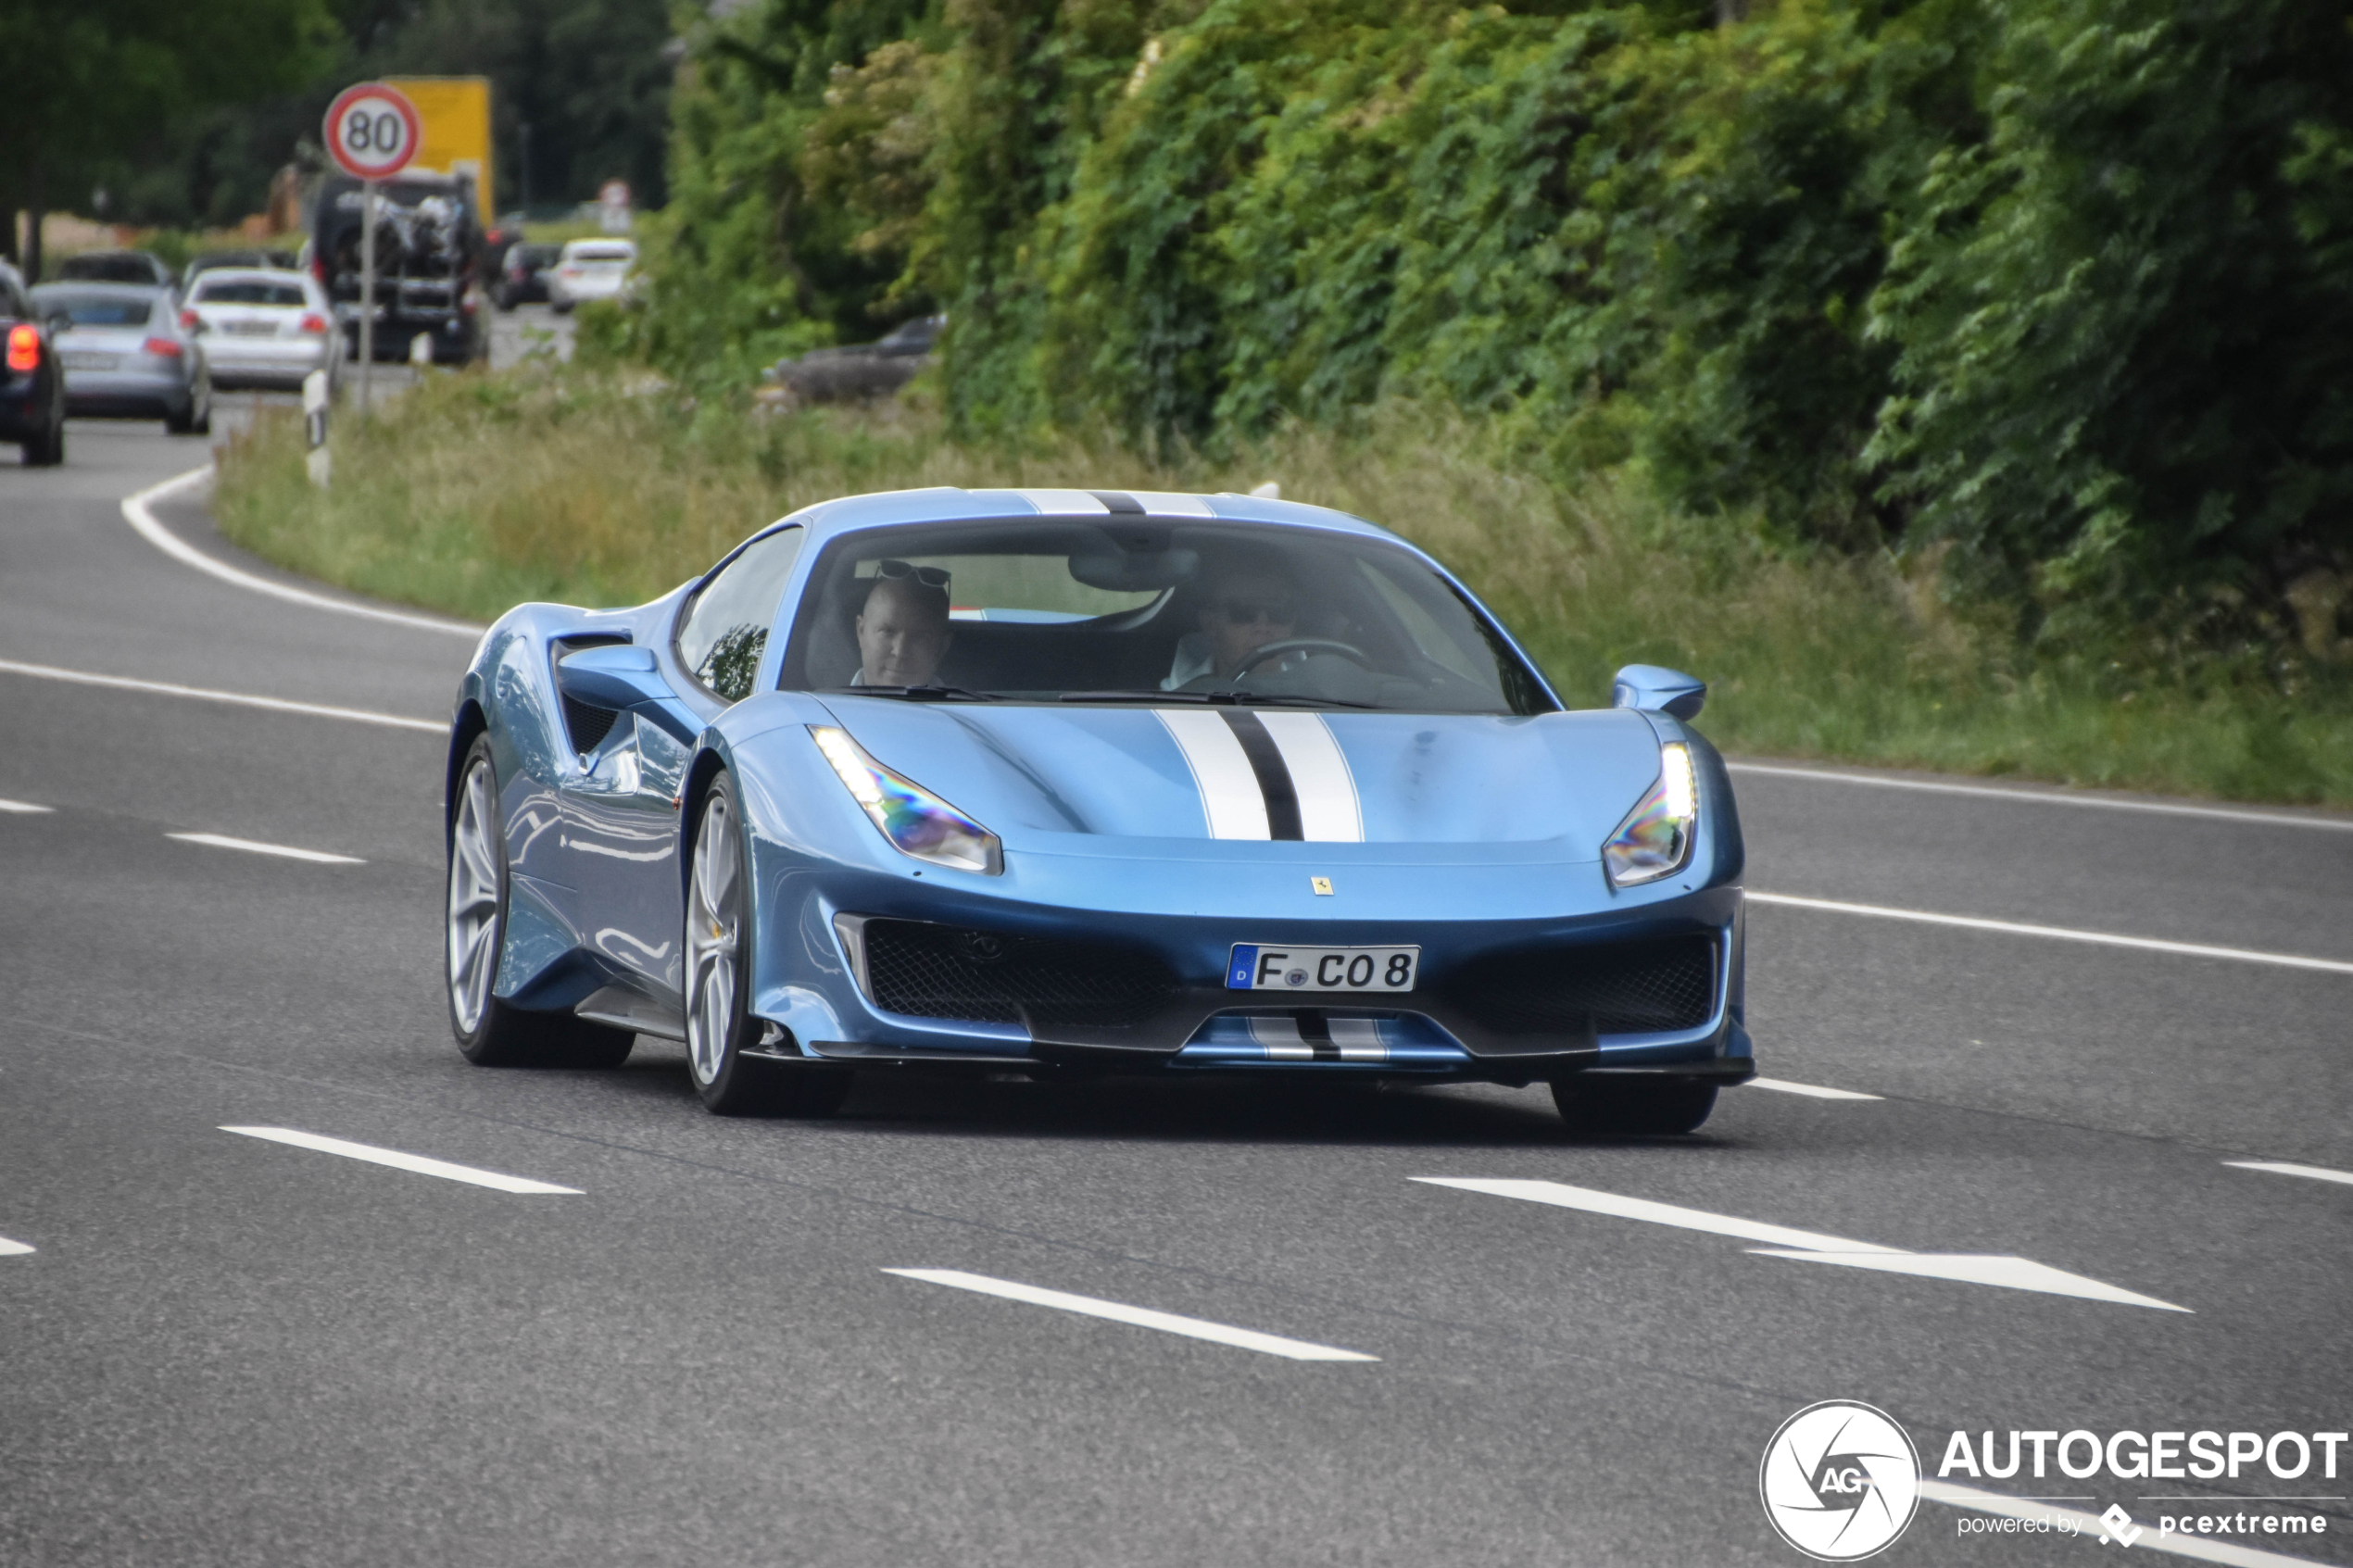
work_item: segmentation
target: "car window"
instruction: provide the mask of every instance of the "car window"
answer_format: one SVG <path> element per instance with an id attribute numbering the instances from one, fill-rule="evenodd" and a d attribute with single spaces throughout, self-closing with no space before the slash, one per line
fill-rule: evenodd
<path id="1" fill-rule="evenodd" d="M 676 644 L 681 661 L 706 687 L 732 703 L 749 696 L 785 582 L 807 535 L 798 525 L 763 536 L 746 547 L 693 597 L 681 621 Z"/>
<path id="2" fill-rule="evenodd" d="M 43 302 L 50 314 L 66 314 L 76 327 L 135 327 L 150 324 L 154 303 L 146 297 L 59 290 L 44 292 Z"/>
<path id="3" fill-rule="evenodd" d="M 308 302 L 299 283 L 281 283 L 249 280 L 199 281 L 195 303 L 301 307 Z"/>

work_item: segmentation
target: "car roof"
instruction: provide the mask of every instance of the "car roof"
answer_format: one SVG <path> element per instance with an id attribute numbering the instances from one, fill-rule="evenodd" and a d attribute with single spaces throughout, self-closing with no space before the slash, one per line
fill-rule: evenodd
<path id="1" fill-rule="evenodd" d="M 1221 522 L 1316 529 L 1405 544 L 1397 534 L 1360 518 L 1330 508 L 1260 495 L 1038 488 L 969 490 L 945 486 L 861 495 L 820 502 L 778 521 L 808 526 L 813 544 L 867 529 L 935 522 L 1013 521 L 1026 517 L 1108 521 L 1120 517 L 1140 517 L 1164 522 Z"/>
<path id="2" fill-rule="evenodd" d="M 634 242 L 626 238 L 610 237 L 576 238 L 564 244 L 562 250 L 568 255 L 591 248 L 605 248 L 624 249 L 635 255 L 635 247 Z"/>
<path id="3" fill-rule="evenodd" d="M 261 267 L 242 266 L 208 268 L 191 285 L 201 288 L 223 282 L 258 282 L 273 283 L 294 282 L 299 284 L 309 282 L 308 275 L 296 270 Z"/>

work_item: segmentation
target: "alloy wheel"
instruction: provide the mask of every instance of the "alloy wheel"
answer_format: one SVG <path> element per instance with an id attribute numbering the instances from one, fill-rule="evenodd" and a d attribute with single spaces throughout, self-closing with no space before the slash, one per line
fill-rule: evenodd
<path id="1" fill-rule="evenodd" d="M 469 1035 L 480 1026 L 488 1007 L 497 962 L 499 885 L 498 848 L 494 842 L 496 813 L 492 768 L 485 758 L 468 770 L 460 793 L 451 845 L 447 922 L 448 979 L 453 1013 L 461 1032 Z"/>

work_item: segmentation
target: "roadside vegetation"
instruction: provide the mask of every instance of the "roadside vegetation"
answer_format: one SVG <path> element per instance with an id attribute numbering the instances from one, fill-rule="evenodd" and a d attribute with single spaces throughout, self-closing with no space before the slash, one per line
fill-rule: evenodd
<path id="1" fill-rule="evenodd" d="M 308 484 L 297 421 L 270 419 L 224 452 L 215 511 L 230 538 L 295 570 L 384 597 L 486 619 L 526 598 L 606 606 L 641 601 L 695 574 L 751 529 L 799 506 L 849 492 L 921 485 L 1104 485 L 1223 491 L 1278 481 L 1286 496 L 1338 507 L 1381 521 L 1436 552 L 1505 617 L 1571 703 L 1604 703 L 1616 667 L 1642 659 L 1692 670 L 1714 687 L 1703 726 L 1727 749 L 2248 798 L 2353 804 L 2353 684 L 2343 665 L 2258 641 L 2232 652 L 2152 628 L 2091 653 L 2023 645 L 1998 604 L 1957 608 L 1931 556 L 1793 545 L 1761 510 L 1697 513 L 1670 507 L 1636 472 L 1595 469 L 1565 480 L 1517 458 L 1495 422 L 1439 404 L 1384 401 L 1344 424 L 1282 423 L 1213 450 L 1168 442 L 1150 457 L 1114 429 L 974 438 L 957 433 L 932 386 L 881 408 L 758 414 L 741 399 L 691 395 L 636 369 L 563 368 L 542 360 L 505 373 L 438 373 L 363 424 L 346 417 L 335 427 L 332 489 Z"/>

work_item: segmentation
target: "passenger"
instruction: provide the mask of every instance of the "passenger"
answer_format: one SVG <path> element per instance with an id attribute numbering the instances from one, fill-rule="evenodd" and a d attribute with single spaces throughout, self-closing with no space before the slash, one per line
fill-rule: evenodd
<path id="1" fill-rule="evenodd" d="M 917 567 L 897 559 L 882 561 L 854 626 L 862 661 L 850 683 L 855 685 L 902 687 L 931 685 L 951 640 L 947 571 L 933 567 Z"/>
<path id="2" fill-rule="evenodd" d="M 1295 580 L 1286 567 L 1274 560 L 1229 559 L 1213 569 L 1197 632 L 1185 634 L 1178 642 L 1169 676 L 1161 684 L 1164 690 L 1213 687 L 1234 680 L 1261 648 L 1293 638 L 1302 614 L 1301 596 Z"/>

